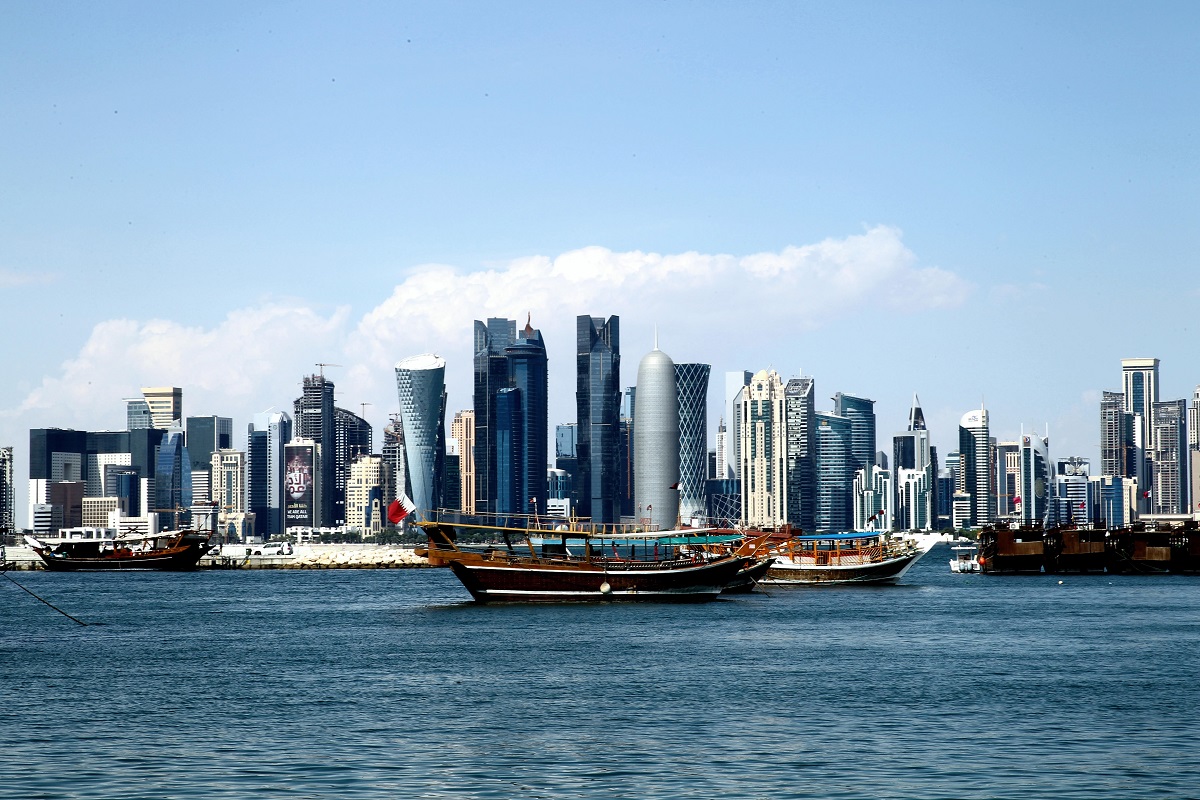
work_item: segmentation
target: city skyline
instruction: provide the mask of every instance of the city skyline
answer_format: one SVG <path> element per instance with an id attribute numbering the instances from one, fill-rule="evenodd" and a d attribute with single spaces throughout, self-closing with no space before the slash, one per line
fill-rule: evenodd
<path id="1" fill-rule="evenodd" d="M 6 192 L 0 203 L 0 294 L 12 335 L 4 351 L 10 379 L 0 387 L 0 447 L 13 445 L 16 476 L 28 475 L 27 431 L 44 427 L 122 430 L 123 399 L 148 386 L 183 386 L 185 415 L 232 417 L 235 447 L 245 449 L 245 425 L 268 407 L 288 408 L 319 361 L 329 362 L 338 402 L 382 430 L 396 409 L 393 364 L 412 353 L 437 352 L 447 360 L 448 411 L 471 409 L 471 320 L 534 317 L 548 346 L 550 425 L 574 421 L 574 318 L 582 313 L 621 317 L 626 387 L 659 326 L 661 345 L 679 363 L 710 363 L 713 373 L 774 368 L 782 377 L 815 376 L 817 411 L 830 411 L 835 392 L 875 399 L 879 432 L 903 430 L 912 393 L 921 395 L 933 447 L 954 451 L 961 413 L 986 402 L 997 438 L 1050 427 L 1051 455 L 1082 455 L 1098 465 L 1100 392 L 1121 390 L 1120 359 L 1159 357 L 1162 399 L 1190 398 L 1200 376 L 1185 310 L 1198 299 L 1195 125 L 1197 13 L 1192 7 L 1113 8 L 1084 18 L 1071 8 L 846 6 L 839 9 L 680 7 L 447 9 L 150 8 L 136 14 L 89 6 L 65 16 L 39 5 L 15 3 L 0 37 L 0 68 L 18 87 L 5 107 Z M 709 447 L 725 400 L 709 390 Z M 1113 343 L 1104 323 L 1137 316 Z M 24 480 L 16 481 L 18 518 L 26 506 Z"/>

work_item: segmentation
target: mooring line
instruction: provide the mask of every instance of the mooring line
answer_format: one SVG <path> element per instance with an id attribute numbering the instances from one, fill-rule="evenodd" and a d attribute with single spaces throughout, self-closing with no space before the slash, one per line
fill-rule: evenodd
<path id="1" fill-rule="evenodd" d="M 75 622 L 81 626 L 89 626 L 89 624 L 71 615 L 42 598 L 9 576 L 6 571 L 2 571 L 0 574 L 23 591 L 54 610 Z"/>

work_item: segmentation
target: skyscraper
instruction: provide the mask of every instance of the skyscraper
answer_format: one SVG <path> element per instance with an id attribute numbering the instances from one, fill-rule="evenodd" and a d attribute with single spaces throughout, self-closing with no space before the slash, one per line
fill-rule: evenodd
<path id="1" fill-rule="evenodd" d="M 935 504 L 936 471 L 933 462 L 930 440 L 919 398 L 914 392 L 907 430 L 893 435 L 892 461 L 894 480 L 894 490 L 892 512 L 894 525 L 901 530 L 916 530 L 931 529 L 936 523 L 937 510 Z"/>
<path id="2" fill-rule="evenodd" d="M 816 488 L 815 385 L 813 377 L 797 377 L 789 380 L 784 390 L 787 441 L 786 446 L 788 497 L 788 509 L 787 518 L 790 524 L 807 532 L 815 531 Z"/>
<path id="3" fill-rule="evenodd" d="M 679 495 L 680 515 L 685 520 L 705 515 L 705 486 L 707 478 L 707 408 L 708 386 L 711 367 L 707 364 L 686 363 L 675 365 L 679 410 Z"/>
<path id="4" fill-rule="evenodd" d="M 248 425 L 247 438 L 247 473 L 246 486 L 248 511 L 256 515 L 255 526 L 258 534 L 265 539 L 284 532 L 285 484 L 286 469 L 285 446 L 293 438 L 292 419 L 287 413 L 269 409 L 254 416 L 253 422 Z"/>
<path id="5" fill-rule="evenodd" d="M 739 413 L 742 512 L 746 524 L 752 527 L 775 528 L 788 523 L 789 506 L 786 467 L 787 445 L 784 385 L 779 375 L 773 370 L 761 370 L 752 376 L 750 384 L 742 390 Z"/>
<path id="6" fill-rule="evenodd" d="M 182 389 L 178 387 L 145 387 L 141 389 L 150 413 L 153 428 L 167 429 L 183 420 L 182 409 Z"/>
<path id="7" fill-rule="evenodd" d="M 1136 477 L 1137 473 L 1133 428 L 1133 415 L 1125 411 L 1125 401 L 1123 393 L 1104 391 L 1102 395 L 1100 410 L 1101 435 L 1100 440 L 1100 475 L 1118 477 Z"/>
<path id="8" fill-rule="evenodd" d="M 385 427 L 383 434 L 382 456 L 388 476 L 383 485 L 384 495 L 383 499 L 385 508 L 403 492 L 411 497 L 412 492 L 407 479 L 407 462 L 405 454 L 403 425 L 399 413 L 390 415 L 390 421 Z"/>
<path id="9" fill-rule="evenodd" d="M 457 442 L 458 451 L 460 484 L 459 509 L 466 514 L 476 514 L 475 435 L 475 410 L 463 410 L 456 413 L 451 424 L 451 438 Z"/>
<path id="10" fill-rule="evenodd" d="M 529 320 L 519 333 L 516 340 L 503 350 L 508 369 L 507 382 L 515 391 L 515 412 L 520 422 L 520 433 L 511 456 L 511 470 L 515 484 L 512 490 L 515 494 L 516 503 L 513 509 L 517 514 L 532 514 L 545 513 L 548 487 L 546 473 L 549 462 L 548 441 L 548 360 L 544 342 L 540 331 L 533 328 Z"/>
<path id="11" fill-rule="evenodd" d="M 853 524 L 853 425 L 850 419 L 833 413 L 817 412 L 815 416 L 816 476 L 814 530 L 820 532 L 842 532 L 850 530 Z"/>
<path id="12" fill-rule="evenodd" d="M 213 416 L 186 417 L 186 441 L 190 458 L 189 468 L 192 474 L 194 501 L 198 502 L 215 499 L 217 493 L 210 490 L 212 470 L 211 458 L 213 453 L 219 450 L 232 448 L 232 418 Z"/>
<path id="13" fill-rule="evenodd" d="M 676 366 L 667 354 L 660 350 L 656 347 L 641 359 L 638 370 L 633 432 L 634 448 L 634 499 L 639 519 L 663 529 L 674 528 L 679 511 L 680 428 L 679 395 L 676 379 Z"/>
<path id="14" fill-rule="evenodd" d="M 441 480 L 445 454 L 445 427 L 444 423 L 446 396 L 444 378 L 446 362 L 439 355 L 423 354 L 407 358 L 397 363 L 395 368 L 407 467 L 407 479 L 412 491 L 411 498 L 416 506 L 417 514 L 426 518 L 441 505 Z"/>
<path id="15" fill-rule="evenodd" d="M 126 429 L 130 431 L 154 427 L 149 405 L 144 398 L 129 398 L 124 401 L 127 407 L 127 424 Z"/>
<path id="16" fill-rule="evenodd" d="M 614 315 L 606 321 L 581 314 L 577 319 L 577 439 L 579 514 L 597 523 L 612 524 L 620 521 L 620 507 L 618 493 L 619 470 L 620 380 L 619 319 Z"/>
<path id="17" fill-rule="evenodd" d="M 839 392 L 833 397 L 834 405 L 833 413 L 849 420 L 851 424 L 851 440 L 850 461 L 852 469 L 851 475 L 858 470 L 874 464 L 876 452 L 876 425 L 873 400 L 849 395 Z"/>
<path id="18" fill-rule="evenodd" d="M 336 442 L 334 401 L 335 385 L 322 374 L 305 376 L 302 383 L 302 395 L 293 402 L 293 428 L 295 437 L 311 439 L 318 445 L 319 463 L 314 467 L 321 474 L 316 488 L 320 493 L 320 502 L 315 505 L 320 514 L 316 526 L 330 526 L 334 524 L 334 496 L 336 461 Z"/>
<path id="19" fill-rule="evenodd" d="M 1189 511 L 1188 491 L 1190 486 L 1186 420 L 1187 413 L 1186 400 L 1155 402 L 1151 408 L 1152 432 L 1150 438 L 1154 448 L 1150 451 L 1152 486 L 1149 507 L 1152 514 L 1183 514 Z"/>
<path id="20" fill-rule="evenodd" d="M 887 531 L 893 527 L 891 503 L 893 494 L 891 474 L 888 469 L 869 464 L 856 472 L 853 483 L 853 531 Z"/>
<path id="21" fill-rule="evenodd" d="M 741 442 L 740 419 L 740 395 L 744 387 L 748 386 L 753 376 L 753 372 L 746 370 L 725 373 L 725 405 L 728 412 L 727 420 L 728 426 L 728 439 L 727 454 L 729 470 L 733 479 L 741 479 L 741 459 L 739 450 Z"/>
<path id="22" fill-rule="evenodd" d="M 14 458 L 12 446 L 0 447 L 0 543 L 5 543 L 5 537 L 11 536 L 15 530 L 15 512 L 14 505 L 15 501 L 14 484 Z"/>
<path id="23" fill-rule="evenodd" d="M 148 510 L 166 514 L 180 512 L 179 516 L 175 517 L 175 522 L 186 519 L 193 501 L 191 480 L 192 476 L 190 457 L 184 441 L 184 434 L 178 430 L 168 432 L 160 445 L 154 473 L 155 507 Z"/>
<path id="24" fill-rule="evenodd" d="M 978 527 L 990 524 L 995 517 L 995 500 L 992 479 L 992 451 L 989 434 L 988 412 L 982 408 L 965 413 L 961 420 L 959 428 L 960 476 L 960 490 L 969 496 L 969 510 L 965 522 L 972 527 Z"/>
<path id="25" fill-rule="evenodd" d="M 475 501 L 476 510 L 480 513 L 494 513 L 498 511 L 494 506 L 498 491 L 496 483 L 498 466 L 496 452 L 497 399 L 499 391 L 510 387 L 509 365 L 505 350 L 516 341 L 516 321 L 503 318 L 490 318 L 485 322 L 474 320 L 474 391 Z"/>
<path id="26" fill-rule="evenodd" d="M 334 486 L 332 494 L 333 510 L 333 525 L 346 523 L 346 487 L 349 479 L 350 467 L 360 457 L 370 455 L 373 450 L 373 428 L 364 418 L 343 408 L 335 407 L 334 412 Z"/>
<path id="27" fill-rule="evenodd" d="M 1048 453 L 1048 440 L 1034 435 L 1022 435 L 1017 455 L 1018 467 L 1018 480 L 1017 487 L 1019 502 L 1014 498 L 1015 512 L 1022 525 L 1047 524 L 1051 521 L 1050 517 L 1051 511 L 1050 495 L 1053 475 Z"/>
<path id="28" fill-rule="evenodd" d="M 224 514 L 228 513 L 237 514 L 246 512 L 246 483 L 247 473 L 246 454 L 241 451 L 226 448 L 217 450 L 210 456 L 211 474 L 210 492 L 211 499 L 216 502 L 218 513 Z"/>

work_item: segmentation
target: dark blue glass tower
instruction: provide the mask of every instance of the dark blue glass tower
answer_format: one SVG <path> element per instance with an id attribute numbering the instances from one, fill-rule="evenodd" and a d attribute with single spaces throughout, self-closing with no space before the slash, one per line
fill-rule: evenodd
<path id="1" fill-rule="evenodd" d="M 547 505 L 548 427 L 548 360 L 541 333 L 527 324 L 517 340 L 504 351 L 508 364 L 509 385 L 518 393 L 519 438 L 513 456 L 513 464 L 516 499 L 515 512 L 527 514 L 545 513 Z"/>
<path id="2" fill-rule="evenodd" d="M 618 524 L 620 517 L 618 483 L 619 479 L 620 385 L 619 320 L 615 314 L 606 321 L 581 314 L 577 319 L 577 409 L 578 431 L 577 449 L 579 480 L 579 514 L 597 523 Z"/>

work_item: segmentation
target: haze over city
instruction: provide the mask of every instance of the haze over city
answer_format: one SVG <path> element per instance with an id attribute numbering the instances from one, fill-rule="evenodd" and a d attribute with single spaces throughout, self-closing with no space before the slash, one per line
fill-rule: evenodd
<path id="1" fill-rule="evenodd" d="M 678 362 L 712 363 L 709 437 L 722 411 L 721 373 L 744 369 L 815 376 L 819 409 L 839 390 L 875 399 L 880 442 L 904 427 L 913 392 L 919 393 L 935 446 L 954 450 L 960 415 L 986 401 L 996 437 L 1049 426 L 1051 454 L 1098 458 L 1100 391 L 1120 388 L 1121 358 L 1160 357 L 1162 398 L 1189 398 L 1200 377 L 1188 316 L 1197 299 L 1197 13 L 1193 6 L 945 5 L 813 8 L 784 5 L 472 6 L 162 6 L 134 3 L 97 6 L 8 5 L 0 36 L 0 69 L 8 78 L 1 143 L 6 191 L 0 195 L 0 289 L 9 333 L 0 396 L 0 445 L 15 446 L 18 525 L 24 516 L 29 428 L 121 429 L 127 398 L 144 386 L 182 386 L 185 414 L 232 416 L 237 448 L 253 413 L 288 408 L 319 361 L 338 386 L 338 404 L 365 415 L 378 432 L 397 405 L 393 364 L 418 352 L 445 357 L 449 412 L 471 406 L 471 320 L 531 315 L 549 350 L 550 425 L 575 421 L 575 315 L 621 316 L 624 386 L 655 341 Z"/>

